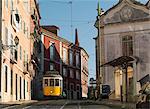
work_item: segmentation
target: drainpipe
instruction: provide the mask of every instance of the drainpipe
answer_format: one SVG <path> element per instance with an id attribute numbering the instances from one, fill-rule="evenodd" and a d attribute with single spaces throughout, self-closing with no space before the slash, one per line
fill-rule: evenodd
<path id="1" fill-rule="evenodd" d="M 2 0 L 0 0 L 0 47 L 1 45 L 0 50 L 0 102 L 1 100 L 1 79 L 2 65 Z"/>

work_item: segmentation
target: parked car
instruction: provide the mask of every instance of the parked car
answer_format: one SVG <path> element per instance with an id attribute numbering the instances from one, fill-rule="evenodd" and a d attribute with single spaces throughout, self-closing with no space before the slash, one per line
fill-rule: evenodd
<path id="1" fill-rule="evenodd" d="M 106 98 L 107 100 L 109 98 L 110 90 L 110 85 L 102 85 L 102 91 L 101 95 L 102 99 Z"/>

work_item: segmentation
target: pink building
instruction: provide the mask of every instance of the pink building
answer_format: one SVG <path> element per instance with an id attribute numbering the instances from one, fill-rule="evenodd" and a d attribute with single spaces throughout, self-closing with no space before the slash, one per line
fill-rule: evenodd
<path id="1" fill-rule="evenodd" d="M 37 17 L 39 19 L 40 14 L 39 16 L 36 0 L 26 0 L 26 2 L 23 1 L 25 0 L 1 0 L 2 11 L 2 15 L 1 30 L 1 40 L 0 44 L 1 44 L 0 72 L 0 102 L 18 101 L 21 100 L 30 100 L 31 98 L 31 82 L 34 76 L 34 72 L 35 72 L 32 56 L 34 47 L 33 44 L 36 38 L 34 38 L 29 34 L 32 33 L 32 29 L 30 28 L 33 18 L 31 21 L 31 15 L 33 15 L 32 11 L 30 10 L 35 10 L 34 13 Z M 16 39 L 16 37 L 19 41 L 19 42 L 16 46 L 14 38 L 15 39 Z M 35 25 L 38 27 L 39 24 Z"/>

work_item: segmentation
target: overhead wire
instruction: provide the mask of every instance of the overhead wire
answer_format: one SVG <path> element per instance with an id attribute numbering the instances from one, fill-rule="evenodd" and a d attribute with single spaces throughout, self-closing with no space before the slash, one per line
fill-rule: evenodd
<path id="1" fill-rule="evenodd" d="M 70 4 L 70 1 L 62 1 L 50 0 L 49 2 L 57 3 L 62 4 Z"/>
<path id="2" fill-rule="evenodd" d="M 66 23 L 72 22 L 72 28 L 73 27 L 76 25 L 76 26 L 89 24 L 96 22 L 93 20 L 94 21 L 90 20 L 89 21 L 87 20 L 71 20 L 73 21 L 69 20 L 62 20 L 60 19 L 56 20 L 58 19 L 53 20 L 53 19 L 49 21 L 54 22 L 60 22 L 65 23 L 66 26 L 69 26 L 70 24 L 67 25 Z M 47 19 L 43 19 L 42 17 L 43 22 L 44 20 L 47 21 Z M 73 24 L 73 23 L 74 22 L 77 24 Z"/>
<path id="3" fill-rule="evenodd" d="M 62 1 L 50 0 L 49 2 L 57 3 L 64 4 L 69 4 L 70 6 L 70 19 L 71 23 L 70 21 L 71 25 L 70 23 L 71 31 L 71 36 L 73 36 L 73 30 L 72 17 L 72 6 L 73 8 L 72 3 L 73 3 L 72 0 L 70 1 Z"/>

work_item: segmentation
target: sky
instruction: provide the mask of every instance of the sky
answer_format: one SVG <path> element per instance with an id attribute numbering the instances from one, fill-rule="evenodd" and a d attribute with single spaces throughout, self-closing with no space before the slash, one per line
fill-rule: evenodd
<path id="1" fill-rule="evenodd" d="M 97 36 L 97 31 L 95 27 L 94 26 L 95 20 L 96 22 L 97 10 L 97 5 L 98 1 L 100 1 L 100 7 L 104 9 L 104 11 L 105 11 L 110 8 L 118 2 L 119 0 L 38 0 L 40 7 L 41 21 L 41 25 L 55 25 L 59 27 L 60 29 L 59 33 L 58 35 L 74 43 L 75 41 L 75 28 L 79 29 L 78 30 L 78 35 L 81 48 L 82 47 L 86 50 L 89 55 L 89 78 L 93 77 L 94 79 L 96 75 L 96 70 L 95 51 L 95 41 L 93 38 Z M 138 0 L 136 1 L 140 1 L 145 4 L 148 0 Z"/>

